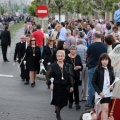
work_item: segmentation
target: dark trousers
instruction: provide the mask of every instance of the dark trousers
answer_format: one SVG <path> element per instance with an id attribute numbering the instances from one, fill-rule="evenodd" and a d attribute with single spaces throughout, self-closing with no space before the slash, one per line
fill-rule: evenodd
<path id="1" fill-rule="evenodd" d="M 7 55 L 6 57 L 7 53 L 7 49 L 8 45 L 6 44 L 2 44 L 4 45 L 1 45 L 3 57 L 3 60 L 6 61 L 7 59 Z"/>
<path id="2" fill-rule="evenodd" d="M 22 62 L 20 66 L 21 70 L 21 74 L 20 75 L 22 79 L 25 79 L 25 68 L 23 62 Z M 19 63 L 20 63 L 20 62 L 19 61 Z"/>
<path id="3" fill-rule="evenodd" d="M 117 22 L 116 25 L 118 27 L 120 27 L 120 22 Z"/>
<path id="4" fill-rule="evenodd" d="M 79 82 L 79 76 L 73 77 L 74 81 L 75 79 L 74 87 L 74 91 L 70 93 L 69 94 L 69 103 L 73 104 L 73 95 L 74 93 L 75 100 L 75 104 L 79 104 L 79 88 L 78 90 Z"/>
<path id="5" fill-rule="evenodd" d="M 27 64 L 26 63 L 25 75 L 26 82 L 29 82 L 30 77 L 29 76 L 29 69 Z"/>

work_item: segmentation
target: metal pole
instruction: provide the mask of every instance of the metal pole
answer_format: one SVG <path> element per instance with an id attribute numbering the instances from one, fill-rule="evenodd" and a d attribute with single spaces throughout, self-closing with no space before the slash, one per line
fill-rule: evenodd
<path id="1" fill-rule="evenodd" d="M 42 27 L 44 30 L 44 21 L 42 17 Z"/>

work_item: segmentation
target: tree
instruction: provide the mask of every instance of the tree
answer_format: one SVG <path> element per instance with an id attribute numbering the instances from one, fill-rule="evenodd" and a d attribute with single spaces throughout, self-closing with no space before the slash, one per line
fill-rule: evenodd
<path id="1" fill-rule="evenodd" d="M 52 2 L 50 3 L 49 4 L 50 10 L 54 12 L 55 12 L 55 11 L 59 13 L 59 22 L 61 19 L 61 11 L 64 10 L 65 3 L 67 3 L 67 0 L 54 0 L 49 2 Z M 53 11 L 53 9 L 54 9 L 54 10 Z"/>
<path id="2" fill-rule="evenodd" d="M 36 10 L 37 6 L 36 3 L 39 4 L 35 1 L 34 1 L 30 4 L 32 5 L 28 7 L 29 14 L 32 16 L 36 16 Z"/>

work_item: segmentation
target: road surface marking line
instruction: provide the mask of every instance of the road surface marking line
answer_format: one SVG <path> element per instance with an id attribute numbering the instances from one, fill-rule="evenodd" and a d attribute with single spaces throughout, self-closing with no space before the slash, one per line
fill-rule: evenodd
<path id="1" fill-rule="evenodd" d="M 1 77 L 13 77 L 13 75 L 10 75 L 0 74 Z"/>

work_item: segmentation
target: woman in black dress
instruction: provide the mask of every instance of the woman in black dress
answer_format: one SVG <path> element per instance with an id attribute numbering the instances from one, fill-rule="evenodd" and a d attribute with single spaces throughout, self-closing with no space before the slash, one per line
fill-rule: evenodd
<path id="1" fill-rule="evenodd" d="M 41 56 L 40 50 L 38 46 L 36 46 L 36 42 L 35 38 L 32 38 L 30 41 L 30 46 L 27 47 L 25 61 L 26 59 L 26 65 L 28 66 L 30 79 L 31 87 L 34 87 L 35 85 L 36 74 L 39 73 L 40 65 L 39 63 Z"/>
<path id="2" fill-rule="evenodd" d="M 46 70 L 47 70 L 47 66 L 52 63 L 52 60 L 53 54 L 56 50 L 56 46 L 54 46 L 54 41 L 51 36 L 48 40 L 48 44 L 44 47 L 42 55 L 42 59 L 44 59 L 43 63 Z"/>
<path id="3" fill-rule="evenodd" d="M 73 82 L 72 73 L 71 66 L 68 64 L 64 62 L 65 56 L 65 52 L 62 50 L 58 50 L 56 54 L 57 58 L 57 62 L 53 63 L 49 68 L 48 72 L 47 73 L 47 81 L 50 82 L 50 78 L 53 77 L 54 79 L 53 83 L 50 88 L 53 92 L 53 96 L 51 104 L 54 105 L 55 105 L 55 109 L 57 120 L 61 120 L 60 112 L 64 106 L 66 106 L 68 104 L 69 92 L 72 92 L 73 90 Z"/>
<path id="4" fill-rule="evenodd" d="M 75 45 L 71 45 L 70 49 L 70 53 L 66 56 L 65 62 L 66 62 L 74 67 L 72 67 L 73 69 L 73 78 L 75 83 L 74 84 L 74 93 L 76 108 L 76 110 L 80 109 L 79 100 L 79 90 L 78 89 L 80 76 L 80 72 L 82 69 L 83 68 L 80 56 L 76 54 L 76 50 L 77 50 Z M 72 108 L 73 102 L 73 93 L 72 91 L 69 95 L 69 108 Z"/>

